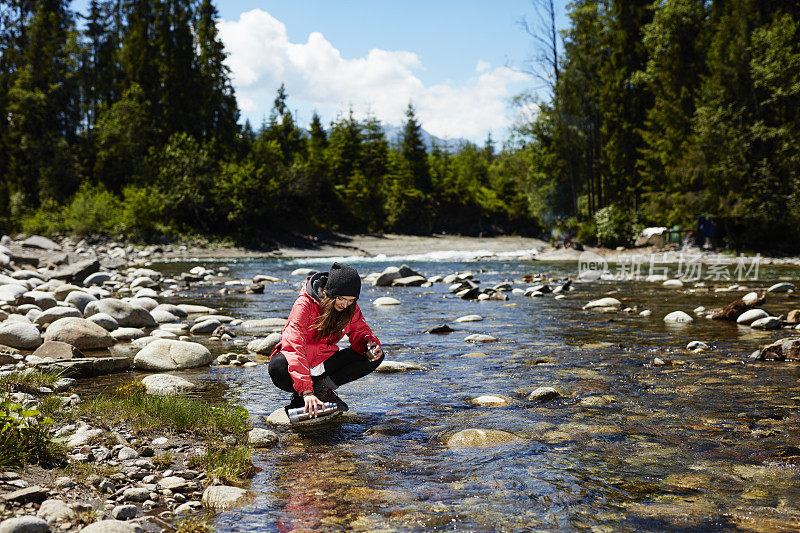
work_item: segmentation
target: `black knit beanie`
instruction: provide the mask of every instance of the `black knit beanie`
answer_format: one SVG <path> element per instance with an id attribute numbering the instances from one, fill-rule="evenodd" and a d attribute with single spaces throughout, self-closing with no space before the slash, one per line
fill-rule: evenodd
<path id="1" fill-rule="evenodd" d="M 332 298 L 338 296 L 345 296 L 358 298 L 360 293 L 361 281 L 357 271 L 353 267 L 335 262 L 330 269 L 325 287 L 325 291 L 328 296 Z"/>

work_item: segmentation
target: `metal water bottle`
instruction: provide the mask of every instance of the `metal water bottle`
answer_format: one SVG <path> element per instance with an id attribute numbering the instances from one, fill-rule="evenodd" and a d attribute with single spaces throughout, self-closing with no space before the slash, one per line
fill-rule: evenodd
<path id="1" fill-rule="evenodd" d="M 299 407 L 287 410 L 290 423 L 293 424 L 303 421 L 308 420 L 312 418 L 311 414 L 305 411 L 305 407 Z M 317 418 L 330 414 L 338 410 L 337 404 L 332 402 L 324 402 L 324 406 L 323 409 L 318 409 L 317 414 Z"/>

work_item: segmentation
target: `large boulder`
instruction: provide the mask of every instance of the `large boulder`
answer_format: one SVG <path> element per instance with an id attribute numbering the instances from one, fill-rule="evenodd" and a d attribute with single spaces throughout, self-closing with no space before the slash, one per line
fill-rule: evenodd
<path id="1" fill-rule="evenodd" d="M 390 266 L 385 268 L 383 272 L 377 277 L 374 283 L 375 286 L 384 287 L 391 286 L 394 280 L 403 277 L 400 273 L 399 268 L 392 266 Z"/>
<path id="2" fill-rule="evenodd" d="M 206 347 L 198 343 L 166 339 L 159 339 L 150 343 L 135 355 L 133 364 L 138 369 L 158 371 L 165 371 L 210 365 L 214 358 Z"/>
<path id="3" fill-rule="evenodd" d="M 34 351 L 33 355 L 43 359 L 47 357 L 58 360 L 63 360 L 67 359 L 80 358 L 84 356 L 78 348 L 70 344 L 59 341 L 46 341 Z"/>
<path id="4" fill-rule="evenodd" d="M 99 325 L 87 319 L 74 317 L 60 318 L 49 325 L 43 337 L 47 341 L 58 341 L 67 343 L 81 350 L 103 349 L 112 345 L 114 340 L 106 329 Z"/>
<path id="5" fill-rule="evenodd" d="M 14 320 L 10 320 L 0 324 L 0 345 L 3 345 L 18 349 L 29 350 L 35 349 L 40 345 L 42 341 L 40 333 L 37 327 L 33 323 Z"/>
<path id="6" fill-rule="evenodd" d="M 20 243 L 22 247 L 29 248 L 52 251 L 60 251 L 61 247 L 53 241 L 43 236 L 34 235 L 26 239 Z"/>
<path id="7" fill-rule="evenodd" d="M 158 324 L 148 310 L 140 306 L 112 298 L 105 298 L 98 301 L 89 303 L 86 307 L 84 313 L 86 317 L 99 313 L 104 313 L 114 318 L 120 326 L 131 327 L 154 327 Z"/>

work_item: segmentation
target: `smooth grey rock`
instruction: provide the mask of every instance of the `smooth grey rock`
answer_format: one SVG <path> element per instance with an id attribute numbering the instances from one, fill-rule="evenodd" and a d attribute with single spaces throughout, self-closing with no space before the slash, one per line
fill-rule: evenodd
<path id="1" fill-rule="evenodd" d="M 80 310 L 73 307 L 59 306 L 55 306 L 39 314 L 34 323 L 41 326 L 46 326 L 55 322 L 60 319 L 70 317 L 82 318 L 83 316 Z"/>
<path id="2" fill-rule="evenodd" d="M 203 505 L 208 508 L 218 510 L 224 510 L 249 504 L 253 501 L 254 495 L 247 490 L 237 487 L 218 485 L 220 486 L 210 486 L 205 489 L 202 498 Z"/>
<path id="3" fill-rule="evenodd" d="M 689 350 L 694 350 L 698 349 L 707 350 L 709 349 L 709 346 L 705 343 L 701 341 L 691 341 L 691 342 L 687 344 L 686 349 Z"/>
<path id="4" fill-rule="evenodd" d="M 19 517 L 11 518 L 0 522 L 0 533 L 48 533 L 50 529 L 46 521 L 39 517 L 27 516 L 23 516 Z"/>
<path id="5" fill-rule="evenodd" d="M 680 324 L 687 323 L 691 323 L 695 320 L 691 316 L 686 313 L 682 311 L 673 311 L 665 316 L 663 320 L 666 323 L 671 323 Z"/>
<path id="6" fill-rule="evenodd" d="M 180 377 L 168 374 L 155 374 L 144 377 L 141 382 L 146 386 L 146 392 L 149 394 L 166 396 L 179 394 L 198 387 L 193 383 Z"/>
<path id="7" fill-rule="evenodd" d="M 33 324 L 26 322 L 8 320 L 0 324 L 0 345 L 3 345 L 18 349 L 29 350 L 35 349 L 41 344 L 42 340 L 38 328 Z"/>
<path id="8" fill-rule="evenodd" d="M 112 331 L 118 328 L 119 326 L 118 322 L 114 318 L 109 315 L 105 313 L 98 313 L 88 317 L 87 319 L 99 325 L 108 331 Z"/>
<path id="9" fill-rule="evenodd" d="M 248 343 L 247 347 L 248 351 L 263 355 L 270 355 L 275 346 L 281 341 L 281 333 L 273 333 L 264 338 L 258 338 Z"/>
<path id="10" fill-rule="evenodd" d="M 211 333 L 222 324 L 219 320 L 213 319 L 205 320 L 201 322 L 196 324 L 190 328 L 190 332 L 192 335 L 205 334 L 209 334 Z"/>
<path id="11" fill-rule="evenodd" d="M 582 307 L 584 310 L 602 308 L 614 308 L 618 309 L 622 305 L 620 301 L 615 298 L 610 297 L 607 297 L 591 301 Z"/>
<path id="12" fill-rule="evenodd" d="M 130 504 L 120 505 L 114 507 L 111 512 L 111 516 L 116 520 L 120 520 L 122 521 L 129 520 L 135 518 L 138 514 L 138 510 L 137 506 Z"/>
<path id="13" fill-rule="evenodd" d="M 64 501 L 57 499 L 51 499 L 43 502 L 37 512 L 37 517 L 41 518 L 48 522 L 53 522 L 63 520 L 72 513 L 72 509 Z"/>
<path id="14" fill-rule="evenodd" d="M 523 440 L 519 437 L 509 432 L 499 430 L 487 429 L 470 428 L 458 432 L 450 437 L 447 442 L 448 448 L 463 448 L 486 447 L 505 444 Z"/>
<path id="15" fill-rule="evenodd" d="M 35 235 L 26 239 L 20 243 L 22 247 L 53 251 L 60 251 L 62 247 L 50 239 L 39 235 Z"/>
<path id="16" fill-rule="evenodd" d="M 34 304 L 42 310 L 46 310 L 56 306 L 57 305 L 57 301 L 53 293 L 36 290 L 32 291 L 28 291 L 22 295 L 23 301 Z"/>
<path id="17" fill-rule="evenodd" d="M 427 370 L 423 366 L 413 363 L 385 360 L 376 368 L 375 372 L 380 373 L 395 373 L 418 370 Z"/>
<path id="18" fill-rule="evenodd" d="M 84 357 L 84 354 L 76 347 L 70 344 L 64 342 L 47 340 L 34 351 L 33 355 L 43 359 L 49 357 L 58 360 L 70 359 Z"/>
<path id="19" fill-rule="evenodd" d="M 483 343 L 495 342 L 499 339 L 493 336 L 484 334 L 472 334 L 464 338 L 464 342 Z"/>
<path id="20" fill-rule="evenodd" d="M 555 398 L 560 396 L 560 394 L 555 388 L 551 387 L 539 387 L 531 392 L 528 398 L 529 400 L 544 401 Z"/>
<path id="21" fill-rule="evenodd" d="M 792 291 L 797 290 L 794 284 L 786 282 L 780 282 L 782 283 L 777 283 L 768 288 L 768 292 L 780 293 Z"/>
<path id="22" fill-rule="evenodd" d="M 425 277 L 416 275 L 417 276 L 412 275 L 412 276 L 403 277 L 392 280 L 392 286 L 405 287 L 411 287 L 420 286 L 427 282 L 427 280 Z"/>
<path id="23" fill-rule="evenodd" d="M 87 350 L 107 348 L 113 344 L 113 339 L 107 330 L 101 326 L 89 320 L 82 318 L 71 317 L 69 318 L 60 318 L 48 326 L 44 336 L 44 340 L 49 341 L 58 341 L 70 344 L 81 350 Z"/>
<path id="24" fill-rule="evenodd" d="M 144 533 L 142 527 L 134 521 L 124 521 L 109 519 L 95 522 L 81 529 L 79 533 Z"/>
<path id="25" fill-rule="evenodd" d="M 379 274 L 375 280 L 374 285 L 381 287 L 386 287 L 390 286 L 394 280 L 402 277 L 398 267 L 390 266 L 385 268 L 383 272 Z"/>
<path id="26" fill-rule="evenodd" d="M 769 317 L 770 315 L 765 311 L 761 309 L 750 309 L 741 314 L 736 320 L 737 324 L 746 325 L 750 325 L 754 322 L 760 319 Z"/>
<path id="27" fill-rule="evenodd" d="M 142 307 L 120 300 L 109 298 L 105 298 L 96 302 L 92 302 L 87 305 L 84 312 L 87 317 L 99 313 L 104 313 L 109 315 L 117 321 L 120 327 L 156 327 L 157 323 L 148 310 Z"/>
<path id="28" fill-rule="evenodd" d="M 134 365 L 137 369 L 163 371 L 185 368 L 192 368 L 211 364 L 213 357 L 208 349 L 202 345 L 197 343 L 167 339 L 159 339 L 150 343 L 137 353 L 134 359 Z"/>
<path id="29" fill-rule="evenodd" d="M 179 318 L 184 318 L 188 316 L 188 313 L 176 305 L 166 303 L 162 303 L 157 306 L 153 311 L 163 311 L 171 314 Z"/>
<path id="30" fill-rule="evenodd" d="M 276 433 L 270 430 L 261 428 L 253 428 L 248 434 L 248 443 L 257 448 L 271 447 L 278 443 L 278 437 Z"/>
<path id="31" fill-rule="evenodd" d="M 373 305 L 378 306 L 383 306 L 398 305 L 402 302 L 394 298 L 388 297 L 379 297 L 373 301 Z"/>
<path id="32" fill-rule="evenodd" d="M 177 322 L 181 319 L 179 317 L 173 314 L 162 309 L 155 308 L 151 312 L 151 314 L 156 321 L 160 324 L 167 323 L 172 323 Z"/>
<path id="33" fill-rule="evenodd" d="M 482 316 L 473 314 L 475 315 L 466 315 L 457 318 L 453 321 L 458 323 L 471 322 L 483 321 L 484 319 Z"/>
<path id="34" fill-rule="evenodd" d="M 142 487 L 131 487 L 123 490 L 123 497 L 125 501 L 143 502 L 149 499 L 150 494 L 150 490 L 146 488 Z"/>
<path id="35" fill-rule="evenodd" d="M 145 337 L 146 333 L 142 329 L 138 328 L 128 327 L 120 327 L 110 332 L 111 336 L 118 341 L 130 341 L 144 337 Z"/>
<path id="36" fill-rule="evenodd" d="M 781 322 L 779 318 L 771 316 L 761 318 L 752 322 L 750 326 L 755 329 L 772 330 L 780 329 L 781 325 Z"/>
<path id="37" fill-rule="evenodd" d="M 65 280 L 70 282 L 81 283 L 90 275 L 98 271 L 100 267 L 100 262 L 96 259 L 87 259 L 71 264 L 62 267 L 56 271 L 49 274 L 50 279 L 56 279 Z"/>
<path id="38" fill-rule="evenodd" d="M 83 284 L 85 287 L 94 286 L 92 285 L 101 286 L 107 281 L 111 281 L 111 275 L 106 272 L 98 272 L 88 276 L 84 281 Z"/>
<path id="39" fill-rule="evenodd" d="M 80 291 L 71 291 L 67 296 L 64 301 L 69 304 L 74 305 L 82 313 L 90 302 L 99 300 L 93 295 L 86 292 Z"/>

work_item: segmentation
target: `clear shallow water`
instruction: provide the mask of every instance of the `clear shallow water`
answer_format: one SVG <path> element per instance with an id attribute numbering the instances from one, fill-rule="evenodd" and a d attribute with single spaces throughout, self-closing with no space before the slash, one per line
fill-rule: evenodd
<path id="1" fill-rule="evenodd" d="M 651 531 L 675 530 L 776 531 L 800 529 L 800 392 L 798 363 L 746 363 L 747 356 L 759 346 L 790 332 L 759 332 L 732 324 L 700 319 L 690 325 L 668 327 L 661 319 L 669 311 L 723 306 L 745 292 L 720 293 L 665 289 L 658 283 L 622 281 L 581 284 L 563 300 L 509 294 L 510 301 L 467 302 L 450 295 L 444 283 L 428 288 L 378 288 L 364 285 L 360 301 L 365 316 L 392 360 L 419 363 L 428 370 L 394 374 L 374 374 L 339 389 L 352 410 L 338 421 L 315 431 L 278 430 L 282 444 L 255 456 L 260 470 L 249 486 L 259 496 L 252 505 L 220 514 L 214 521 L 220 531 L 361 530 L 448 530 L 511 531 L 540 530 Z M 331 261 L 242 260 L 226 264 L 233 279 L 268 273 L 287 281 L 268 285 L 264 295 L 219 296 L 219 286 L 193 289 L 182 301 L 201 302 L 244 319 L 287 316 L 302 280 L 289 274 L 300 265 L 325 270 Z M 222 367 L 186 372 L 184 377 L 205 383 L 208 394 L 223 395 L 247 407 L 256 423 L 289 399 L 272 385 L 265 364 L 252 368 Z M 406 261 L 425 276 L 472 271 L 485 287 L 506 281 L 525 289 L 524 276 L 547 273 L 553 277 L 575 276 L 576 265 L 546 264 L 509 258 L 501 261 Z M 465 428 L 499 429 L 519 435 L 521 441 L 496 447 L 452 450 L 445 445 L 449 436 Z M 630 314 L 598 314 L 580 309 L 587 301 L 607 295 L 654 312 L 649 319 Z M 759 282 L 746 282 L 750 288 L 766 288 L 778 279 L 800 280 L 797 270 L 762 267 Z M 800 307 L 797 296 L 770 295 L 764 308 L 775 316 Z M 539 386 L 554 386 L 564 396 L 541 404 L 526 400 L 528 392 Z M 475 407 L 469 400 L 485 393 L 510 398 L 507 407 Z M 349 260 L 364 274 L 402 261 Z M 488 333 L 500 339 L 495 343 L 474 345 L 462 340 L 471 333 Z M 684 350 L 690 340 L 702 340 L 714 348 L 698 355 Z M 389 294 L 402 302 L 400 306 L 374 307 L 369 302 Z M 447 335 L 430 335 L 423 331 L 446 322 L 457 331 Z M 170 263 L 154 266 L 169 273 L 188 270 L 193 264 Z M 483 322 L 453 323 L 455 317 L 482 314 Z M 231 350 L 230 344 L 208 344 L 215 354 Z M 654 356 L 674 364 L 651 366 Z"/>

